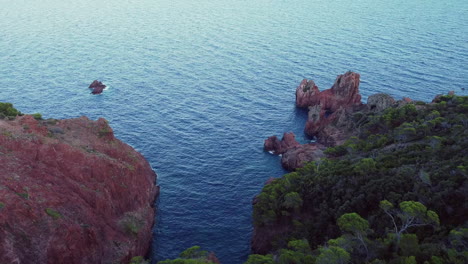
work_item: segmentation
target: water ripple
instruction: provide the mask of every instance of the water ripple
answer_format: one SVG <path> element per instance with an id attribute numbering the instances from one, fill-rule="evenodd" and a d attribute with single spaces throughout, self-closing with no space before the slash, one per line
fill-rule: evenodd
<path id="1" fill-rule="evenodd" d="M 282 1 L 260 0 L 256 1 L 238 0 L 229 3 L 219 0 L 103 1 L 80 0 L 62 1 L 2 0 L 0 19 L 0 101 L 11 101 L 24 112 L 42 112 L 44 117 L 67 118 L 85 115 L 95 119 L 102 116 L 109 120 L 117 136 L 144 154 L 158 173 L 161 189 L 153 250 L 154 261 L 174 257 L 182 250 L 195 244 L 216 252 L 223 264 L 242 263 L 248 255 L 251 230 L 251 200 L 269 177 L 283 174 L 278 157 L 262 152 L 263 139 L 271 135 L 280 135 L 285 131 L 294 131 L 301 142 L 309 140 L 302 134 L 307 112 L 294 108 L 294 89 L 303 78 L 314 79 L 320 89 L 330 88 L 337 75 L 351 69 L 361 72 L 361 91 L 364 100 L 372 93 L 385 92 L 397 97 L 410 96 L 414 99 L 429 101 L 436 94 L 454 90 L 459 94 L 467 94 L 468 34 L 468 2 L 460 0 L 446 1 L 358 1 L 350 5 L 345 1 L 294 0 Z M 91 96 L 87 87 L 93 79 L 99 79 L 110 86 L 101 96 Z"/>

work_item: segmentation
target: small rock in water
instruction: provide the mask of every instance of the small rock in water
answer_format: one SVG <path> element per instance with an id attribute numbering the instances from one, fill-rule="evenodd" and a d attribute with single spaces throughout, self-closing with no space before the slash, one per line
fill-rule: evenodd
<path id="1" fill-rule="evenodd" d="M 102 91 L 107 87 L 103 83 L 97 80 L 95 80 L 90 84 L 89 88 L 92 89 L 93 89 L 91 93 L 94 94 L 98 94 L 102 93 Z"/>

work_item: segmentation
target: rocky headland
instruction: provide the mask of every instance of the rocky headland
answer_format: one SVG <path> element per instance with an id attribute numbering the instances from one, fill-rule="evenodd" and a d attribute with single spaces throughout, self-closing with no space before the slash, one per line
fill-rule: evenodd
<path id="1" fill-rule="evenodd" d="M 453 91 L 445 95 L 438 95 L 429 103 L 408 99 L 397 100 L 386 94 L 377 94 L 369 96 L 366 104 L 362 103 L 359 91 L 359 73 L 348 72 L 338 76 L 331 89 L 320 91 L 313 81 L 303 80 L 296 91 L 296 106 L 308 109 L 309 113 L 304 132 L 315 139 L 315 143 L 299 144 L 292 133 L 285 133 L 281 140 L 274 136 L 265 140 L 264 149 L 273 154 L 282 155 L 282 165 L 289 170 L 296 170 L 277 178 L 271 178 L 265 184 L 260 194 L 253 199 L 253 235 L 251 243 L 252 254 L 246 264 L 263 263 L 362 263 L 467 263 L 466 249 L 463 245 L 468 238 L 466 226 L 468 159 L 468 97 L 455 95 Z M 407 219 L 413 224 L 409 229 Z"/>
<path id="2" fill-rule="evenodd" d="M 144 157 L 130 146 L 115 138 L 112 130 L 105 118 L 93 121 L 85 117 L 63 120 L 38 120 L 29 114 L 0 120 L 0 263 L 128 263 L 132 257 L 146 254 L 149 249 L 155 216 L 154 202 L 160 188 L 156 185 L 156 174 Z"/>
<path id="3" fill-rule="evenodd" d="M 270 137 L 264 141 L 264 149 L 278 155 L 282 155 L 281 163 L 284 168 L 288 170 L 293 170 L 301 167 L 306 163 L 311 161 L 318 160 L 324 156 L 323 151 L 328 147 L 339 145 L 343 143 L 352 136 L 356 136 L 359 132 L 359 128 L 368 113 L 377 113 L 394 106 L 401 106 L 412 101 L 408 98 L 398 101 L 386 94 L 377 94 L 369 96 L 366 104 L 361 102 L 361 96 L 359 92 L 360 74 L 350 71 L 338 76 L 330 89 L 320 91 L 313 80 L 304 79 L 296 89 L 296 106 L 300 108 L 308 108 L 308 119 L 306 122 L 304 131 L 307 135 L 316 139 L 316 142 L 307 144 L 300 144 L 296 141 L 294 133 L 285 133 L 281 141 L 275 136 Z"/>

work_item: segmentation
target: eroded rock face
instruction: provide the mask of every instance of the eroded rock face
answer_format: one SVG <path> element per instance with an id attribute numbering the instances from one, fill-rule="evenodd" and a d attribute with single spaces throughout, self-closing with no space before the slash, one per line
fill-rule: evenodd
<path id="1" fill-rule="evenodd" d="M 348 72 L 344 74 L 337 76 L 335 82 L 331 88 L 320 92 L 318 88 L 312 80 L 304 79 L 296 90 L 296 105 L 303 108 L 311 106 L 320 105 L 324 111 L 334 112 L 341 107 L 346 107 L 358 105 L 361 105 L 361 95 L 359 94 L 360 74 L 353 72 Z"/>
<path id="2" fill-rule="evenodd" d="M 348 126 L 350 126 L 351 118 L 350 119 L 351 112 L 344 108 L 339 108 L 338 110 L 328 116 L 324 115 L 322 111 L 318 112 L 314 110 L 309 110 L 309 117 L 305 125 L 305 129 L 310 135 L 314 135 L 319 143 L 328 146 L 333 146 L 341 143 L 349 137 L 349 131 Z"/>
<path id="3" fill-rule="evenodd" d="M 155 213 L 154 200 L 160 189 L 155 185 L 156 175 L 144 157 L 132 148 L 114 137 L 112 130 L 104 119 L 93 121 L 85 117 L 75 119 L 38 121 L 27 115 L 11 121 L 0 120 L 0 263 L 126 263 L 134 256 L 145 255 L 149 249 Z"/>
<path id="4" fill-rule="evenodd" d="M 103 92 L 103 90 L 107 87 L 103 83 L 97 80 L 95 80 L 90 84 L 89 88 L 92 89 L 92 94 L 99 94 Z"/>
<path id="5" fill-rule="evenodd" d="M 265 140 L 264 148 L 268 151 L 273 151 L 274 154 L 282 154 L 282 166 L 290 171 L 303 166 L 305 162 L 317 160 L 324 156 L 323 151 L 326 146 L 332 146 L 342 143 L 353 134 L 354 122 L 353 113 L 367 108 L 362 104 L 359 92 L 360 74 L 352 72 L 346 72 L 345 74 L 337 76 L 335 82 L 331 88 L 320 92 L 313 80 L 304 79 L 296 89 L 296 105 L 299 107 L 309 107 L 308 118 L 305 127 L 305 132 L 310 136 L 316 137 L 318 144 L 310 144 L 300 145 L 295 139 L 293 134 L 285 133 L 282 140 L 278 140 L 276 136 L 271 137 Z M 383 107 L 381 102 L 377 100 L 379 104 L 379 107 Z"/>
<path id="6" fill-rule="evenodd" d="M 335 82 L 331 88 L 320 92 L 312 81 L 303 80 L 296 90 L 296 105 L 299 107 L 309 107 L 309 116 L 305 130 L 306 134 L 317 137 L 320 143 L 325 143 L 320 139 L 330 138 L 329 142 L 337 142 L 340 138 L 333 138 L 336 133 L 326 134 L 328 127 L 340 118 L 343 119 L 345 117 L 345 113 L 351 111 L 348 109 L 354 109 L 362 107 L 361 98 L 359 92 L 360 74 L 352 72 L 337 76 Z"/>
<path id="7" fill-rule="evenodd" d="M 320 95 L 319 97 L 320 92 L 318 88 L 313 80 L 310 80 L 304 79 L 296 89 L 296 105 L 299 107 L 304 107 L 304 108 L 309 106 L 319 104 Z"/>
<path id="8" fill-rule="evenodd" d="M 354 134 L 353 129 L 356 121 L 353 118 L 353 113 L 367 109 L 363 104 L 346 107 L 342 106 L 332 112 L 324 111 L 322 106 L 318 105 L 309 107 L 308 119 L 305 125 L 305 131 L 308 135 L 316 137 L 318 143 L 328 146 L 333 146 L 341 143 Z"/>

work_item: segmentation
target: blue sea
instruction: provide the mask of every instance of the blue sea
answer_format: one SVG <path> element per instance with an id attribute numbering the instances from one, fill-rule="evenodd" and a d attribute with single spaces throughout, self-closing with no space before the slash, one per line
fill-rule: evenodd
<path id="1" fill-rule="evenodd" d="M 351 70 L 361 73 L 361 92 L 364 102 L 370 94 L 384 91 L 399 99 L 405 96 L 418 100 L 430 101 L 434 95 L 452 90 L 461 95 L 468 95 L 468 0 L 389 0 L 230 0 L 151 0 L 99 0 L 0 0 L 0 101 L 11 102 L 24 113 L 41 112 L 45 118 L 70 118 L 85 115 L 95 119 L 103 117 L 110 121 L 117 137 L 131 145 L 147 158 L 157 173 L 161 194 L 157 202 L 158 212 L 151 255 L 153 262 L 176 257 L 179 252 L 193 245 L 200 245 L 204 250 L 214 251 L 224 264 L 244 263 L 249 253 L 252 228 L 252 198 L 260 191 L 266 179 L 284 174 L 279 158 L 263 151 L 263 140 L 269 136 L 293 130 L 301 142 L 307 142 L 303 132 L 307 112 L 294 108 L 295 89 L 303 78 L 314 79 L 320 89 L 330 88 L 338 74 Z M 87 86 L 96 78 L 109 86 L 101 95 L 91 95 Z"/>

